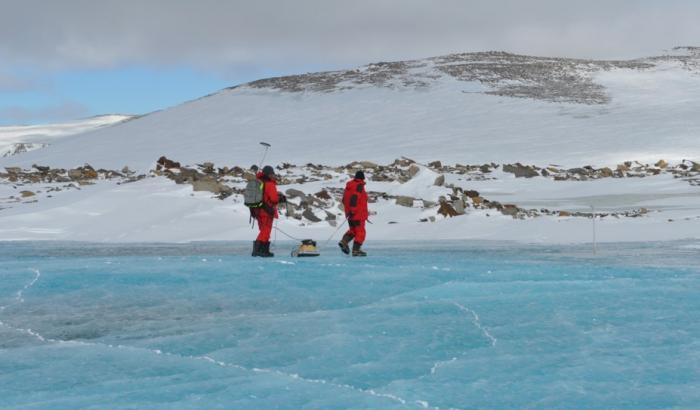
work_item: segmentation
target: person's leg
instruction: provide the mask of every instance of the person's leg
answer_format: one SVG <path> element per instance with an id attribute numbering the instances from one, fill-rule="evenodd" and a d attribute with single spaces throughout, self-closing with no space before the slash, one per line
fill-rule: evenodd
<path id="1" fill-rule="evenodd" d="M 260 256 L 260 252 L 262 244 L 263 243 L 258 240 L 255 240 L 253 244 L 253 250 L 251 256 L 255 257 Z"/>
<path id="2" fill-rule="evenodd" d="M 341 240 L 338 244 L 340 248 L 343 253 L 348 254 L 350 253 L 349 242 L 354 238 L 354 234 L 353 227 L 350 227 L 346 233 L 344 235 Z"/>
<path id="3" fill-rule="evenodd" d="M 365 221 L 361 221 L 354 229 L 355 235 L 352 252 L 352 256 L 366 256 L 365 252 L 360 249 L 365 240 L 366 236 Z"/>
<path id="4" fill-rule="evenodd" d="M 273 227 L 274 222 L 274 218 L 263 212 L 259 220 L 260 230 L 260 234 L 258 237 L 261 243 L 260 256 L 265 257 L 271 257 L 275 255 L 270 252 L 270 238 Z"/>

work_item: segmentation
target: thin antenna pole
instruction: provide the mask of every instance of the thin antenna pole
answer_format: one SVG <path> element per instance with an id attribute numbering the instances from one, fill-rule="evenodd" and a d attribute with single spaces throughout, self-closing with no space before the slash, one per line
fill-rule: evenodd
<path id="1" fill-rule="evenodd" d="M 592 204 L 591 206 L 592 212 L 592 224 L 593 244 L 593 253 L 594 255 L 597 253 L 597 249 L 596 228 L 596 213 L 595 208 Z"/>
<path id="2" fill-rule="evenodd" d="M 265 149 L 262 159 L 260 161 L 258 168 L 261 169 L 263 165 L 265 159 L 269 149 L 271 146 L 271 145 L 265 142 L 260 142 L 260 145 L 262 145 L 266 148 Z"/>

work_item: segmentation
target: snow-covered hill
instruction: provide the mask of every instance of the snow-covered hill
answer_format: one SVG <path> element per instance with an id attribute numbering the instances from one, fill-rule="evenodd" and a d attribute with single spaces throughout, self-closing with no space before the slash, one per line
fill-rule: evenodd
<path id="1" fill-rule="evenodd" d="M 123 122 L 134 117 L 123 115 L 101 115 L 85 119 L 56 124 L 40 125 L 0 126 L 0 157 L 7 157 L 43 148 L 65 137 L 90 131 Z"/>
<path id="2" fill-rule="evenodd" d="M 353 160 L 390 161 L 403 155 L 422 161 L 437 160 L 466 163 L 502 162 L 555 163 L 571 166 L 610 165 L 625 160 L 669 160 L 700 157 L 700 119 L 700 50 L 687 47 L 668 56 L 626 61 L 597 61 L 539 58 L 500 53 L 460 54 L 415 61 L 373 64 L 354 70 L 286 77 L 256 81 L 114 126 L 60 141 L 45 149 L 0 161 L 0 165 L 29 166 L 33 163 L 66 167 L 78 166 L 88 161 L 99 167 L 120 168 L 125 165 L 145 171 L 151 168 L 154 160 L 162 155 L 187 163 L 212 161 L 218 164 L 249 165 L 260 159 L 258 140 L 273 143 L 271 162 L 302 162 L 346 163 Z"/>
<path id="3" fill-rule="evenodd" d="M 602 61 L 531 57 L 498 52 L 459 54 L 414 61 L 371 64 L 357 69 L 260 80 L 221 91 L 181 105 L 111 126 L 59 139 L 46 148 L 0 159 L 0 166 L 29 169 L 34 164 L 56 168 L 74 168 L 85 164 L 117 171 L 126 166 L 137 173 L 83 170 L 54 172 L 36 170 L 37 175 L 6 174 L 12 184 L 0 184 L 0 239 L 68 239 L 122 241 L 172 241 L 251 238 L 247 211 L 236 194 L 219 201 L 208 192 L 193 192 L 190 182 L 178 185 L 161 174 L 152 174 L 156 159 L 164 155 L 189 167 L 212 161 L 220 171 L 199 176 L 205 185 L 223 184 L 238 190 L 244 185 L 245 169 L 261 160 L 260 140 L 273 144 L 268 158 L 288 179 L 280 190 L 299 189 L 307 196 L 279 226 L 293 235 L 320 238 L 335 230 L 329 214 L 340 215 L 336 197 L 318 202 L 311 197 L 322 191 L 337 193 L 353 167 L 337 167 L 355 161 L 372 161 L 385 166 L 404 156 L 423 164 L 439 159 L 444 166 L 418 166 L 409 179 L 395 176 L 409 171 L 406 164 L 368 169 L 370 189 L 376 191 L 371 239 L 479 238 L 566 242 L 591 240 L 591 205 L 597 208 L 599 240 L 648 240 L 694 238 L 700 236 L 700 165 L 687 160 L 700 161 L 700 48 L 679 48 L 665 55 L 626 61 Z M 440 201 L 446 202 L 467 214 L 447 219 L 437 212 Z M 534 178 L 518 178 L 503 165 L 517 162 L 539 166 L 521 170 Z M 478 190 L 489 206 L 474 202 L 464 192 Z M 413 198 L 401 206 L 399 196 Z"/>

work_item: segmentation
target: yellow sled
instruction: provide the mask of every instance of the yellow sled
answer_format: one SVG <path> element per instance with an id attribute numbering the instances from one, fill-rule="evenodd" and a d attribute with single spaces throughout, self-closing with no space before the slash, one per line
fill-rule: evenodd
<path id="1" fill-rule="evenodd" d="M 320 251 L 319 253 L 316 242 L 310 239 L 304 239 L 298 247 L 291 252 L 291 256 L 296 257 L 315 257 L 320 255 Z"/>

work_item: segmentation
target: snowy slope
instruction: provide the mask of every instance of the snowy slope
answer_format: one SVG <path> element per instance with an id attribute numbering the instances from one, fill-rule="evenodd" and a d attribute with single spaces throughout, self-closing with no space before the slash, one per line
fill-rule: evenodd
<path id="1" fill-rule="evenodd" d="M 369 66 L 347 73 L 380 72 L 355 79 L 327 73 L 270 80 L 240 86 L 112 127 L 66 139 L 40 151 L 0 161 L 0 166 L 41 164 L 66 167 L 82 165 L 88 160 L 98 167 L 119 168 L 125 165 L 144 171 L 153 168 L 153 162 L 162 154 L 187 164 L 205 161 L 233 165 L 249 165 L 260 159 L 259 140 L 273 143 L 270 162 L 341 164 L 356 160 L 387 162 L 403 155 L 422 161 L 439 159 L 449 163 L 517 162 L 577 166 L 586 164 L 609 165 L 625 160 L 700 158 L 700 119 L 700 72 L 693 63 L 699 59 L 694 49 L 685 57 L 669 57 L 611 63 L 582 60 L 538 59 L 507 55 L 458 55 L 407 63 L 402 70 Z M 472 75 L 448 70 L 461 64 L 475 71 Z M 522 71 L 507 71 L 514 67 Z"/>
<path id="2" fill-rule="evenodd" d="M 82 133 L 123 122 L 134 117 L 123 115 L 102 115 L 80 120 L 57 124 L 39 125 L 0 126 L 0 157 L 6 157 L 33 150 L 43 148 L 65 137 Z"/>

